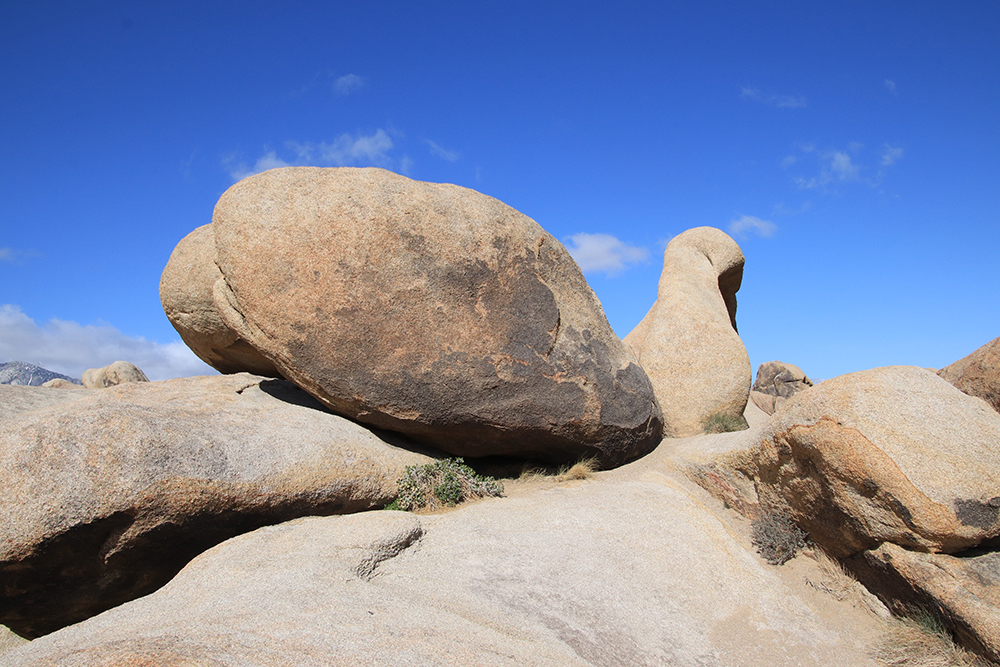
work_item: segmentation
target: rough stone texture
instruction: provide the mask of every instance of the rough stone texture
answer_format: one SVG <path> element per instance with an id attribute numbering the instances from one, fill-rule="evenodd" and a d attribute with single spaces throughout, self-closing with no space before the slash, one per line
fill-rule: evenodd
<path id="1" fill-rule="evenodd" d="M 4 653 L 12 649 L 25 644 L 28 640 L 22 638 L 14 633 L 4 626 L 0 626 L 0 654 Z"/>
<path id="2" fill-rule="evenodd" d="M 760 365 L 750 395 L 752 401 L 769 415 L 778 410 L 793 395 L 815 385 L 799 367 L 779 361 L 772 361 Z"/>
<path id="3" fill-rule="evenodd" d="M 23 636 L 38 636 L 159 588 L 194 555 L 234 535 L 302 515 L 356 512 L 378 506 L 395 496 L 396 481 L 406 466 L 429 462 L 429 457 L 390 444 L 362 427 L 326 411 L 317 401 L 287 382 L 242 374 L 188 378 L 152 383 L 129 383 L 97 392 L 80 391 L 85 398 L 7 415 L 0 423 L 0 485 L 5 490 L 0 517 L 0 621 Z M 29 392 L 28 406 L 40 393 L 60 397 L 71 392 L 29 387 L 7 387 Z"/>
<path id="4" fill-rule="evenodd" d="M 1000 338 L 996 338 L 973 352 L 969 355 L 939 371 L 940 376 L 967 394 L 981 398 L 991 405 L 994 409 L 1000 412 Z"/>
<path id="5" fill-rule="evenodd" d="M 126 383 L 149 382 L 148 378 L 139 368 L 129 362 L 123 361 L 116 361 L 106 367 L 89 369 L 84 372 L 82 377 L 83 385 L 90 389 L 102 389 Z"/>
<path id="6" fill-rule="evenodd" d="M 214 234 L 210 223 L 197 228 L 178 243 L 162 273 L 159 290 L 161 303 L 167 317 L 188 347 L 203 361 L 222 373 L 246 372 L 269 377 L 281 377 L 274 365 L 227 326 L 215 307 L 213 295 L 214 284 L 222 276 L 215 262 L 216 251 Z"/>
<path id="7" fill-rule="evenodd" d="M 650 378 L 664 414 L 664 433 L 671 437 L 691 436 L 703 432 L 705 421 L 715 413 L 741 419 L 749 394 L 752 370 L 748 355 L 736 329 L 736 295 L 742 280 L 744 257 L 736 242 L 719 229 L 699 226 L 672 239 L 666 248 L 657 299 L 645 317 L 624 340 L 638 355 L 640 363 Z"/>
<path id="8" fill-rule="evenodd" d="M 646 375 L 609 326 L 599 302 L 565 249 L 532 220 L 493 198 L 454 185 L 422 183 L 379 169 L 280 168 L 237 182 L 219 199 L 213 219 L 221 279 L 215 283 L 215 304 L 228 325 L 275 364 L 282 374 L 341 414 L 462 456 L 502 455 L 563 461 L 596 455 L 606 467 L 639 457 L 659 443 L 662 428 L 661 413 Z"/>
<path id="9" fill-rule="evenodd" d="M 8 385 L 0 384 L 0 421 L 21 413 L 48 407 L 66 404 L 92 395 L 92 392 L 79 385 L 60 391 L 52 391 L 52 388 L 18 385 Z"/>
<path id="10" fill-rule="evenodd" d="M 0 665 L 79 667 L 114 665 L 263 665 L 276 666 L 377 665 L 770 667 L 875 666 L 864 645 L 874 638 L 877 618 L 812 588 L 795 562 L 778 569 L 767 565 L 748 548 L 745 538 L 708 512 L 702 496 L 648 467 L 629 472 L 625 467 L 591 480 L 500 500 L 488 500 L 444 514 L 418 517 L 392 512 L 302 519 L 235 538 L 199 556 L 162 590 L 1 656 Z"/>
<path id="11" fill-rule="evenodd" d="M 848 561 L 848 567 L 890 607 L 902 612 L 915 608 L 933 611 L 964 645 L 996 662 L 1000 662 L 1000 553 L 992 552 L 959 558 L 943 554 L 916 553 L 887 542 L 877 549 L 855 556 Z"/>
<path id="12" fill-rule="evenodd" d="M 48 388 L 65 389 L 75 389 L 83 386 L 70 380 L 66 380 L 61 378 L 56 378 L 45 382 L 40 385 L 40 386 Z"/>
<path id="13" fill-rule="evenodd" d="M 980 400 L 965 395 L 934 374 L 916 367 L 896 366 L 849 374 L 834 378 L 792 397 L 762 428 L 756 447 L 724 454 L 700 472 L 701 482 L 748 513 L 761 505 L 786 508 L 815 541 L 837 557 L 846 557 L 888 541 L 916 550 L 954 553 L 1000 535 L 1000 416 Z"/>

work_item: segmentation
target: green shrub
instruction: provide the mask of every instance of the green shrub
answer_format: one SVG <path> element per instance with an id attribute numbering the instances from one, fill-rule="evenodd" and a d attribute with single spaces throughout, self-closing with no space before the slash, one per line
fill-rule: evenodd
<path id="1" fill-rule="evenodd" d="M 751 525 L 752 530 L 751 539 L 759 554 L 772 565 L 781 565 L 793 558 L 806 544 L 806 534 L 788 515 L 783 512 L 772 510 L 763 510 L 753 521 Z"/>
<path id="2" fill-rule="evenodd" d="M 440 460 L 421 466 L 407 466 L 405 473 L 397 482 L 398 497 L 385 508 L 408 511 L 424 508 L 432 509 L 443 506 L 453 506 L 463 501 L 487 496 L 498 497 L 503 495 L 503 483 L 491 477 L 479 476 L 474 470 L 465 464 L 462 458 Z"/>
<path id="3" fill-rule="evenodd" d="M 706 434 L 714 434 L 745 430 L 748 424 L 742 416 L 735 416 L 721 412 L 717 412 L 708 417 L 703 424 L 703 429 Z"/>

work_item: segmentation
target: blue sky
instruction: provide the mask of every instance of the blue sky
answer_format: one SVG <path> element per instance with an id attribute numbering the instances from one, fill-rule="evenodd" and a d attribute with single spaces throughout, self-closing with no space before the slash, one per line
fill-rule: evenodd
<path id="1" fill-rule="evenodd" d="M 496 197 L 538 221 L 576 255 L 618 335 L 626 335 L 654 302 L 665 242 L 691 226 L 711 225 L 732 233 L 747 255 L 737 320 L 754 366 L 775 358 L 794 363 L 820 379 L 892 363 L 942 367 L 1000 335 L 1000 2 L 557 2 L 220 2 L 5 2 L 0 11 L 0 361 L 23 360 L 72 375 L 124 357 L 156 379 L 204 372 L 162 314 L 158 298 L 159 275 L 177 241 L 210 218 L 217 198 L 241 175 L 281 164 L 385 167 L 419 180 L 456 183 Z"/>

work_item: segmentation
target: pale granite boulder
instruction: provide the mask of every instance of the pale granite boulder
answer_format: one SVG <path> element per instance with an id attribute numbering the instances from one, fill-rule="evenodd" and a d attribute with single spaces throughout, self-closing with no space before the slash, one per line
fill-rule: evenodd
<path id="1" fill-rule="evenodd" d="M 754 479 L 761 504 L 786 508 L 813 539 L 836 556 L 843 557 L 890 542 L 915 550 L 954 553 L 1000 536 L 1000 415 L 979 399 L 967 396 L 931 372 L 917 367 L 895 366 L 848 374 L 826 381 L 791 398 L 762 428 L 759 447 L 750 453 L 739 453 L 727 465 Z"/>
<path id="2" fill-rule="evenodd" d="M 750 389 L 752 370 L 748 354 L 736 328 L 736 294 L 742 282 L 744 257 L 736 241 L 720 230 L 708 226 L 687 230 L 670 241 L 665 251 L 657 299 L 645 317 L 624 340 L 634 350 L 651 381 L 664 414 L 664 434 L 673 437 L 686 437 L 704 432 L 707 421 L 712 417 L 728 419 L 746 426 L 743 415 Z"/>
<path id="3" fill-rule="evenodd" d="M 215 304 L 229 327 L 276 365 L 279 371 L 332 409 L 362 423 L 398 432 L 458 456 L 478 457 L 498 455 L 566 462 L 593 455 L 607 468 L 646 454 L 661 440 L 661 414 L 647 376 L 609 326 L 597 298 L 562 245 L 529 218 L 491 197 L 454 185 L 417 182 L 381 169 L 276 168 L 240 181 L 220 197 L 213 218 L 218 264 L 223 277 L 215 283 Z"/>
<path id="4" fill-rule="evenodd" d="M 1000 338 L 996 338 L 960 360 L 940 370 L 937 374 L 967 394 L 981 398 L 991 405 L 994 409 L 1000 412 Z"/>
<path id="5" fill-rule="evenodd" d="M 381 506 L 396 495 L 396 482 L 406 467 L 432 460 L 331 413 L 291 383 L 239 374 L 188 378 L 149 383 L 128 383 L 96 392 L 19 387 L 31 394 L 22 409 L 40 398 L 53 404 L 7 414 L 0 422 L 0 487 L 5 491 L 0 516 L 0 622 L 27 638 L 44 634 L 150 592 L 167 582 L 192 556 L 234 535 L 302 515 L 357 512 Z"/>
<path id="6" fill-rule="evenodd" d="M 213 296 L 214 284 L 222 276 L 215 262 L 215 239 L 211 224 L 199 227 L 183 238 L 174 249 L 162 273 L 159 289 L 161 303 L 167 317 L 188 347 L 203 361 L 222 373 L 246 372 L 271 377 L 281 377 L 274 365 L 228 327 L 216 309 Z"/>
<path id="7" fill-rule="evenodd" d="M 132 363 L 124 361 L 116 361 L 104 367 L 85 370 L 82 376 L 83 385 L 89 389 L 102 389 L 126 383 L 143 382 L 150 382 L 144 372 Z"/>
<path id="8" fill-rule="evenodd" d="M 779 361 L 772 361 L 760 365 L 750 394 L 751 401 L 769 415 L 778 410 L 793 395 L 815 385 L 799 367 Z"/>

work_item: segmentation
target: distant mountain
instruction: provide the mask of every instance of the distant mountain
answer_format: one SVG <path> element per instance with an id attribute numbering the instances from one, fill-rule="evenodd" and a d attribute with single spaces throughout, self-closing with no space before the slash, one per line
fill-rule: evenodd
<path id="1" fill-rule="evenodd" d="M 82 384 L 79 379 L 73 378 L 25 362 L 13 361 L 0 364 L 0 384 L 21 385 L 38 386 L 52 379 L 61 378 L 77 384 Z"/>

